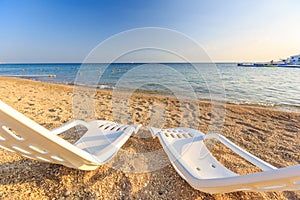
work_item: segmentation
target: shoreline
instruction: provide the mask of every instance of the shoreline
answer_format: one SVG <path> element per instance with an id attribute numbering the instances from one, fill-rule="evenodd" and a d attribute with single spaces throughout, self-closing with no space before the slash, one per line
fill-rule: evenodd
<path id="1" fill-rule="evenodd" d="M 215 104 L 232 105 L 243 106 L 257 108 L 270 109 L 270 110 L 286 112 L 299 114 L 300 112 L 300 107 L 295 105 L 281 104 L 268 103 L 260 102 L 254 103 L 250 102 L 244 103 L 238 103 L 233 101 L 223 100 L 219 100 L 199 99 L 195 100 L 187 99 L 183 99 L 181 100 L 186 100 L 197 101 L 205 103 L 211 103 Z M 170 98 L 176 98 L 171 94 L 167 93 L 167 92 L 155 90 L 155 91 L 151 90 L 147 90 L 139 89 L 134 91 L 134 95 L 135 94 L 158 97 L 165 98 L 163 97 Z M 50 84 L 58 86 L 66 86 L 75 87 L 75 83 L 59 83 L 43 81 L 35 80 L 28 78 L 18 77 L 0 76 L 0 78 L 7 78 L 18 79 L 42 83 Z M 76 87 L 81 88 L 79 87 L 85 88 L 94 89 L 99 92 L 103 92 L 106 91 L 110 92 L 114 92 L 112 87 L 108 86 L 103 88 L 96 86 L 98 87 L 91 87 L 87 85 L 77 85 Z M 125 91 L 131 90 L 129 89 L 123 89 L 122 93 L 123 92 L 129 94 Z M 105 86 L 107 85 L 102 85 Z"/>
<path id="2" fill-rule="evenodd" d="M 220 116 L 212 111 L 210 102 L 199 101 L 195 102 L 189 101 L 178 102 L 175 98 L 145 94 L 133 94 L 126 102 L 126 94 L 112 94 L 112 91 L 104 90 L 96 90 L 96 93 L 89 96 L 95 102 L 95 118 L 126 123 L 131 122 L 136 124 L 140 123 L 144 126 L 137 135 L 132 136 L 121 149 L 125 151 L 137 153 L 163 151 L 158 139 L 152 139 L 149 132 L 145 126 L 156 124 L 168 128 L 184 125 L 191 127 L 195 127 L 205 133 L 212 131 L 217 131 L 251 153 L 277 167 L 292 166 L 300 163 L 299 151 L 300 147 L 300 114 L 275 110 L 259 107 L 225 104 L 216 104 L 215 109 L 222 109 L 226 106 L 225 116 Z M 72 199 L 76 198 L 91 199 L 164 199 L 168 198 L 175 199 L 281 199 L 300 199 L 300 192 L 270 192 L 266 193 L 236 192 L 210 195 L 192 188 L 180 177 L 169 163 L 160 169 L 139 173 L 131 173 L 117 170 L 112 167 L 113 163 L 103 165 L 93 171 L 81 171 L 60 166 L 26 159 L 4 150 L 0 149 L 0 199 L 27 199 L 31 198 L 50 199 Z M 15 78 L 0 77 L 0 99 L 17 110 L 46 128 L 50 130 L 74 119 L 73 110 L 75 106 L 81 107 L 84 99 L 73 106 L 74 90 L 73 86 Z M 215 156 L 227 167 L 240 174 L 245 174 L 259 171 L 258 169 L 220 145 L 216 144 L 212 149 Z M 142 164 L 149 169 L 160 159 L 147 157 L 142 163 L 127 162 L 123 164 L 134 168 Z M 165 110 L 162 115 L 163 120 L 156 120 L 155 115 L 160 108 Z M 125 102 L 128 109 L 124 110 L 121 106 L 114 108 L 113 99 L 118 106 Z M 125 118 L 127 113 L 131 119 Z M 187 110 L 183 114 L 182 110 Z M 217 123 L 213 123 L 215 118 Z M 79 88 L 85 90 L 88 88 Z"/>

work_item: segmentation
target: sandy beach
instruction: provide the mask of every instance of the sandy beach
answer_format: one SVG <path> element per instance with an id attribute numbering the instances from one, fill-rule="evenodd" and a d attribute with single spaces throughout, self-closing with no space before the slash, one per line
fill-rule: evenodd
<path id="1" fill-rule="evenodd" d="M 144 173 L 129 173 L 111 168 L 109 164 L 100 166 L 96 171 L 82 171 L 68 168 L 63 166 L 39 162 L 21 157 L 7 151 L 0 149 L 0 199 L 199 199 L 300 199 L 300 192 L 270 192 L 264 193 L 238 192 L 210 195 L 194 189 L 178 175 L 170 164 L 158 170 Z M 283 167 L 299 164 L 300 160 L 300 114 L 273 110 L 265 108 L 227 104 L 225 120 L 216 130 L 246 150 L 277 167 Z M 73 101 L 74 95 L 73 86 L 46 83 L 14 78 L 0 77 L 0 99 L 17 110 L 46 128 L 52 129 L 73 120 Z M 162 148 L 158 140 L 150 138 L 150 132 L 144 127 L 156 119 L 150 116 L 151 111 L 157 106 L 164 108 L 165 121 L 163 122 L 164 128 L 170 128 L 178 126 L 182 123 L 189 123 L 205 133 L 210 130 L 211 118 L 216 116 L 211 113 L 211 104 L 207 102 L 196 102 L 198 106 L 200 115 L 196 117 L 188 114 L 184 118 L 187 122 L 182 121 L 180 111 L 182 107 L 193 114 L 196 108 L 188 100 L 180 107 L 177 99 L 147 94 L 134 94 L 130 98 L 128 111 L 134 124 L 140 124 L 144 126 L 140 131 L 140 135 L 132 136 L 122 148 L 132 152 L 150 152 Z M 240 174 L 245 174 L 255 172 L 259 170 L 227 149 L 220 145 L 215 145 L 212 152 L 224 165 Z M 98 90 L 92 97 L 95 103 L 96 118 L 127 123 L 126 119 L 116 119 L 117 114 L 122 114 L 122 110 L 112 112 L 112 91 Z M 121 93 L 120 94 L 119 102 L 123 102 Z M 224 105 L 217 105 L 217 107 L 224 107 Z M 189 119 L 196 119 L 190 123 Z"/>

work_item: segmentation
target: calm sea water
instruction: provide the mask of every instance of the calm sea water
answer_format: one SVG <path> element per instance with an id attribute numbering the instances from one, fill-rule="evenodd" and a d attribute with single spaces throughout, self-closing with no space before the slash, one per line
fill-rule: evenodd
<path id="1" fill-rule="evenodd" d="M 67 84 L 77 84 L 106 89 L 115 89 L 117 88 L 138 90 L 151 93 L 156 92 L 162 94 L 173 94 L 202 99 L 225 101 L 237 104 L 244 104 L 268 106 L 278 109 L 282 109 L 300 113 L 300 68 L 265 68 L 237 67 L 236 64 L 186 64 L 182 63 L 162 64 L 141 64 L 119 63 L 110 65 L 102 64 L 0 64 L 0 76 L 10 76 L 30 79 L 47 82 Z"/>

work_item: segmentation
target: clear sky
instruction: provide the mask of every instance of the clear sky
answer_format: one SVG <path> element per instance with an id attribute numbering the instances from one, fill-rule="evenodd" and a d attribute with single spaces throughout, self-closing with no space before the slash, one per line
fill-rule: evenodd
<path id="1" fill-rule="evenodd" d="M 213 61 L 266 61 L 287 57 L 291 55 L 300 53 L 300 0 L 294 0 L 118 0 L 0 0 L 0 62 L 81 62 L 96 45 L 110 36 L 129 29 L 147 27 L 159 27 L 172 29 L 183 33 L 197 41 L 206 51 Z"/>

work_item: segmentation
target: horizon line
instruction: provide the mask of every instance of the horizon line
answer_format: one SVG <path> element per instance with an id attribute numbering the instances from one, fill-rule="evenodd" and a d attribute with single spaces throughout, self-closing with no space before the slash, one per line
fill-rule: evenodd
<path id="1" fill-rule="evenodd" d="M 162 62 L 0 62 L 0 66 L 2 64 L 145 64 L 149 63 L 154 64 L 166 64 L 164 63 L 170 64 L 175 63 L 173 64 L 180 63 L 186 63 L 203 64 L 207 64 L 216 63 L 220 64 L 225 63 L 240 63 L 240 61 L 229 61 L 207 62 L 181 62 L 171 61 L 165 62 L 166 61 Z"/>

